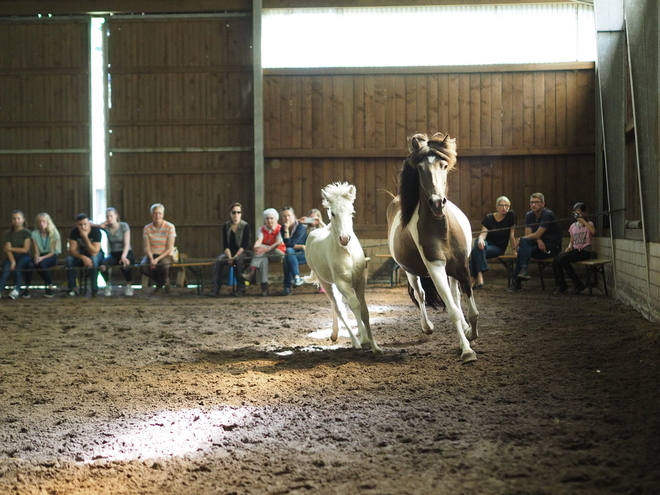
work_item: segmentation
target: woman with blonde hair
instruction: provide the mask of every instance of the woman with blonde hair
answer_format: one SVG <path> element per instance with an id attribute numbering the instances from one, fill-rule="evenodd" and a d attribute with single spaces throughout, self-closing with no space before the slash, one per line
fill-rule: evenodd
<path id="1" fill-rule="evenodd" d="M 36 269 L 46 285 L 45 292 L 45 297 L 50 298 L 54 296 L 52 275 L 50 269 L 56 265 L 58 255 L 62 252 L 61 240 L 61 236 L 52 219 L 48 213 L 42 212 L 37 215 L 35 219 L 35 228 L 31 234 L 33 250 L 33 258 L 28 268 Z"/>
<path id="2" fill-rule="evenodd" d="M 510 208 L 512 202 L 505 196 L 500 196 L 496 201 L 496 212 L 487 214 L 482 220 L 482 229 L 474 244 L 469 260 L 470 274 L 473 279 L 473 289 L 481 288 L 484 284 L 483 273 L 489 270 L 487 260 L 504 254 L 509 243 L 514 254 L 516 249 L 515 230 L 517 219 L 515 213 Z"/>

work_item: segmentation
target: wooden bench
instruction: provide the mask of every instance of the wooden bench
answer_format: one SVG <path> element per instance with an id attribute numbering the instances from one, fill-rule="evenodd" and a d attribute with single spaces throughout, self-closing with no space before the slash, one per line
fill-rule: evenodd
<path id="1" fill-rule="evenodd" d="M 597 283 L 599 272 L 602 276 L 605 295 L 608 295 L 606 280 L 604 269 L 605 265 L 611 263 L 611 260 L 593 258 L 593 259 L 575 262 L 574 264 L 586 267 L 586 285 L 589 289 L 589 296 L 593 295 L 592 289 Z M 498 259 L 506 268 L 508 273 L 508 286 L 516 282 L 513 279 L 513 274 L 517 257 L 516 255 L 501 255 Z M 554 257 L 543 259 L 536 259 L 532 258 L 529 262 L 534 262 L 538 265 L 539 271 L 539 277 L 541 282 L 542 290 L 545 290 L 544 273 L 546 268 L 552 268 Z M 593 285 L 592 282 L 592 274 L 593 276 Z"/>

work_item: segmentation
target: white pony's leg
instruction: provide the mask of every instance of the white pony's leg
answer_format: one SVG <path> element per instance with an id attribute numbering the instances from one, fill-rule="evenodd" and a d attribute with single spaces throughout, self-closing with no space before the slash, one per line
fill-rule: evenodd
<path id="1" fill-rule="evenodd" d="M 356 319 L 358 327 L 358 346 L 353 342 L 354 347 L 362 348 L 370 346 L 373 352 L 379 353 L 382 352 L 374 340 L 372 334 L 369 319 L 368 309 L 364 295 L 365 283 L 361 280 L 357 285 L 354 290 L 347 282 L 342 279 L 336 281 L 336 286 L 338 290 L 346 299 L 350 308 Z"/>
<path id="2" fill-rule="evenodd" d="M 338 313 L 340 314 L 340 309 L 337 302 L 333 292 L 333 284 L 320 280 L 316 280 L 319 284 L 324 290 L 331 303 L 332 321 L 332 332 L 330 338 L 332 342 L 336 342 L 338 337 Z"/>
<path id="3" fill-rule="evenodd" d="M 421 285 L 420 278 L 407 272 L 406 275 L 407 276 L 409 285 L 413 288 L 413 292 L 419 307 L 421 315 L 421 324 L 423 332 L 427 334 L 431 334 L 435 327 L 428 317 L 427 310 L 426 311 L 425 293 Z"/>
<path id="4" fill-rule="evenodd" d="M 435 285 L 440 295 L 445 303 L 448 315 L 455 327 L 459 338 L 461 350 L 461 358 L 463 363 L 471 362 L 476 360 L 476 354 L 471 348 L 464 330 L 467 325 L 461 307 L 457 306 L 452 296 L 452 291 L 449 283 L 444 264 L 427 262 L 427 267 Z"/>

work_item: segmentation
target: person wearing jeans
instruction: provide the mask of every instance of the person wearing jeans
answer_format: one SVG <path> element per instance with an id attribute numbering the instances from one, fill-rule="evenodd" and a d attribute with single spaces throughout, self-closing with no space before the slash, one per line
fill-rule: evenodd
<path id="1" fill-rule="evenodd" d="M 305 226 L 296 219 L 295 213 L 292 207 L 288 206 L 282 209 L 282 236 L 284 244 L 286 248 L 285 256 L 283 260 L 283 275 L 284 275 L 282 296 L 292 295 L 292 285 L 298 287 L 302 285 L 304 280 L 300 277 L 299 264 L 306 264 L 305 251 L 305 244 L 307 237 L 307 230 Z"/>
<path id="2" fill-rule="evenodd" d="M 519 239 L 517 254 L 516 265 L 513 275 L 514 283 L 509 290 L 516 291 L 522 290 L 522 282 L 530 279 L 528 268 L 531 259 L 546 259 L 557 255 L 561 251 L 562 234 L 556 217 L 553 212 L 545 207 L 544 195 L 539 192 L 530 195 L 530 203 L 531 209 L 525 216 L 525 235 Z"/>
<path id="3" fill-rule="evenodd" d="M 574 285 L 573 293 L 578 294 L 586 288 L 572 266 L 571 263 L 590 259 L 592 254 L 591 243 L 592 245 L 592 236 L 597 232 L 593 223 L 588 220 L 587 211 L 587 205 L 583 202 L 578 202 L 573 207 L 573 216 L 576 220 L 569 228 L 570 241 L 568 246 L 564 253 L 557 255 L 553 261 L 553 268 L 556 286 L 555 295 L 561 294 L 567 290 L 568 286 L 565 281 L 564 272 L 566 272 Z"/>
<path id="4" fill-rule="evenodd" d="M 76 227 L 71 230 L 68 240 L 69 244 L 69 255 L 66 260 L 66 265 L 69 289 L 68 296 L 77 296 L 77 272 L 76 268 L 82 267 L 90 270 L 89 271 L 92 298 L 98 294 L 98 277 L 99 267 L 104 257 L 104 253 L 101 248 L 102 234 L 100 228 L 91 224 L 89 220 L 89 216 L 85 213 L 80 213 L 76 219 Z"/>

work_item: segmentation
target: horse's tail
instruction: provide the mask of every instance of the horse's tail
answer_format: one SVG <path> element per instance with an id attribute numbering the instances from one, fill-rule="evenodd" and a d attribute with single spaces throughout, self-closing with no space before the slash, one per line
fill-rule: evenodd
<path id="1" fill-rule="evenodd" d="M 316 275 L 312 270 L 308 276 L 302 277 L 304 282 L 307 283 L 311 284 L 315 284 L 319 287 L 320 283 Z"/>
<path id="2" fill-rule="evenodd" d="M 437 290 L 433 281 L 430 277 L 419 277 L 422 288 L 425 293 L 426 306 L 438 309 L 443 310 L 447 307 Z M 419 307 L 419 305 L 414 295 L 414 289 L 408 284 L 408 293 L 413 302 Z"/>

